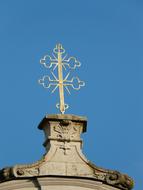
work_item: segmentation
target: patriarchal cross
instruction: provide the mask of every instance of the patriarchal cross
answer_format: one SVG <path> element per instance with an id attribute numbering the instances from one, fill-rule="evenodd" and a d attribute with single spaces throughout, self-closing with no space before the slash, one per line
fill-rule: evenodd
<path id="1" fill-rule="evenodd" d="M 65 50 L 62 46 L 61 44 L 57 44 L 55 48 L 53 50 L 52 56 L 46 55 L 40 61 L 41 64 L 44 65 L 45 68 L 50 69 L 50 76 L 48 75 L 43 76 L 43 78 L 39 80 L 39 83 L 45 88 L 52 88 L 52 93 L 55 92 L 56 89 L 59 88 L 59 95 L 60 103 L 56 104 L 56 107 L 61 110 L 59 111 L 63 114 L 64 114 L 66 109 L 68 109 L 68 104 L 65 104 L 64 97 L 64 90 L 66 90 L 70 95 L 70 87 L 71 87 L 76 90 L 78 90 L 83 86 L 85 85 L 84 81 L 82 81 L 77 77 L 70 77 L 71 73 L 71 71 L 76 69 L 76 68 L 81 66 L 80 62 L 74 57 L 71 57 L 67 58 L 67 54 L 65 54 Z"/>

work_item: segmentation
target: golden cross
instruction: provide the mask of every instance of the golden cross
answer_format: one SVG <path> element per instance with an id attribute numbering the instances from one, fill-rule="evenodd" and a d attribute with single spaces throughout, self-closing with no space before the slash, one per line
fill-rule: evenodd
<path id="1" fill-rule="evenodd" d="M 59 88 L 60 102 L 60 109 L 61 113 L 64 113 L 65 111 L 64 95 L 63 78 L 63 70 L 62 66 L 63 68 L 62 63 L 62 59 L 61 50 L 62 46 L 59 44 L 57 45 L 58 53 L 58 69 L 59 83 Z"/>
<path id="2" fill-rule="evenodd" d="M 56 107 L 59 108 L 61 113 L 64 114 L 66 109 L 68 109 L 68 104 L 65 104 L 64 99 L 64 90 L 65 88 L 70 95 L 70 91 L 69 87 L 71 87 L 76 90 L 79 90 L 81 86 L 83 86 L 86 84 L 82 81 L 79 81 L 81 80 L 77 77 L 72 77 L 69 81 L 70 72 L 69 70 L 73 70 L 80 66 L 81 65 L 79 61 L 77 61 L 75 57 L 69 57 L 67 60 L 67 55 L 63 55 L 65 54 L 65 50 L 62 46 L 61 44 L 57 44 L 53 51 L 52 57 L 48 55 L 45 55 L 44 58 L 40 60 L 40 63 L 44 65 L 46 68 L 51 69 L 50 72 L 52 76 L 52 79 L 51 77 L 47 75 L 43 76 L 43 78 L 39 80 L 39 83 L 45 88 L 47 88 L 54 87 L 52 91 L 52 94 L 58 87 L 59 89 L 60 104 L 56 104 Z M 57 70 L 57 77 L 55 74 L 56 68 Z M 64 71 L 66 72 L 64 75 Z M 68 69 L 68 73 L 67 72 Z"/>

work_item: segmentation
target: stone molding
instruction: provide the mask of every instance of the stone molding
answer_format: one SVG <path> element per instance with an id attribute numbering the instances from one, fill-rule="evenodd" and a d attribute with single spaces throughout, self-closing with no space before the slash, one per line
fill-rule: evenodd
<path id="1" fill-rule="evenodd" d="M 7 181 L 3 183 L 0 183 L 0 189 L 3 190 L 20 190 L 18 189 L 27 190 L 40 190 L 59 189 L 59 185 L 60 187 L 60 189 L 65 190 L 63 189 L 70 190 L 72 189 L 77 190 L 99 190 L 118 190 L 117 188 L 103 184 L 102 182 L 96 181 L 92 179 L 88 178 L 71 177 L 67 177 L 49 176 L 43 176 L 41 177 L 35 177 L 28 179 L 30 178 L 25 178 L 17 180 Z M 63 188 L 64 187 L 66 188 Z"/>

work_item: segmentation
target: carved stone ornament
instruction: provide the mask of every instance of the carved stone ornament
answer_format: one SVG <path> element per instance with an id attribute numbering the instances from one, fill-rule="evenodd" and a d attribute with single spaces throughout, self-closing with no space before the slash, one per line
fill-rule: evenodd
<path id="1" fill-rule="evenodd" d="M 130 177 L 125 174 L 121 174 L 120 172 L 116 171 L 109 170 L 98 167 L 87 160 L 81 151 L 82 143 L 81 139 L 79 138 L 81 133 L 86 131 L 86 118 L 77 116 L 69 115 L 49 115 L 44 118 L 40 124 L 39 128 L 44 130 L 46 138 L 46 147 L 47 153 L 43 156 L 41 160 L 33 164 L 25 165 L 18 165 L 0 170 L 0 183 L 10 180 L 22 178 L 28 178 L 42 176 L 48 176 L 81 177 L 87 179 L 91 179 L 97 181 L 99 181 L 105 184 L 124 190 L 129 190 L 133 188 L 133 181 Z"/>
<path id="2" fill-rule="evenodd" d="M 63 126 L 63 121 L 62 123 L 58 124 L 60 125 L 54 126 L 54 130 L 56 134 L 57 132 L 57 137 L 61 139 L 75 139 L 76 137 L 79 133 L 78 131 L 79 129 L 72 125 L 71 126 L 71 122 L 67 125 L 65 125 L 65 121 Z"/>

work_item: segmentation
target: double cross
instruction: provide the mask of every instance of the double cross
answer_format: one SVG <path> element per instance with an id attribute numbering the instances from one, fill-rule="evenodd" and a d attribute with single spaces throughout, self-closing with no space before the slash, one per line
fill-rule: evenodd
<path id="1" fill-rule="evenodd" d="M 45 68 L 50 69 L 51 77 L 48 75 L 43 76 L 42 79 L 39 80 L 39 83 L 45 88 L 49 88 L 53 87 L 52 89 L 52 93 L 55 92 L 56 89 L 59 88 L 59 95 L 60 103 L 56 104 L 56 107 L 61 110 L 59 111 L 63 114 L 64 114 L 66 109 L 68 109 L 68 104 L 65 104 L 64 97 L 64 88 L 70 95 L 70 88 L 68 87 L 71 87 L 76 90 L 78 90 L 83 86 L 85 85 L 84 81 L 82 81 L 77 77 L 73 77 L 69 79 L 70 75 L 70 71 L 75 69 L 81 66 L 80 62 L 74 57 L 69 57 L 68 59 L 66 54 L 65 56 L 65 50 L 62 46 L 61 44 L 57 44 L 55 48 L 53 50 L 52 57 L 48 55 L 45 55 L 44 58 L 41 59 L 40 62 Z"/>

